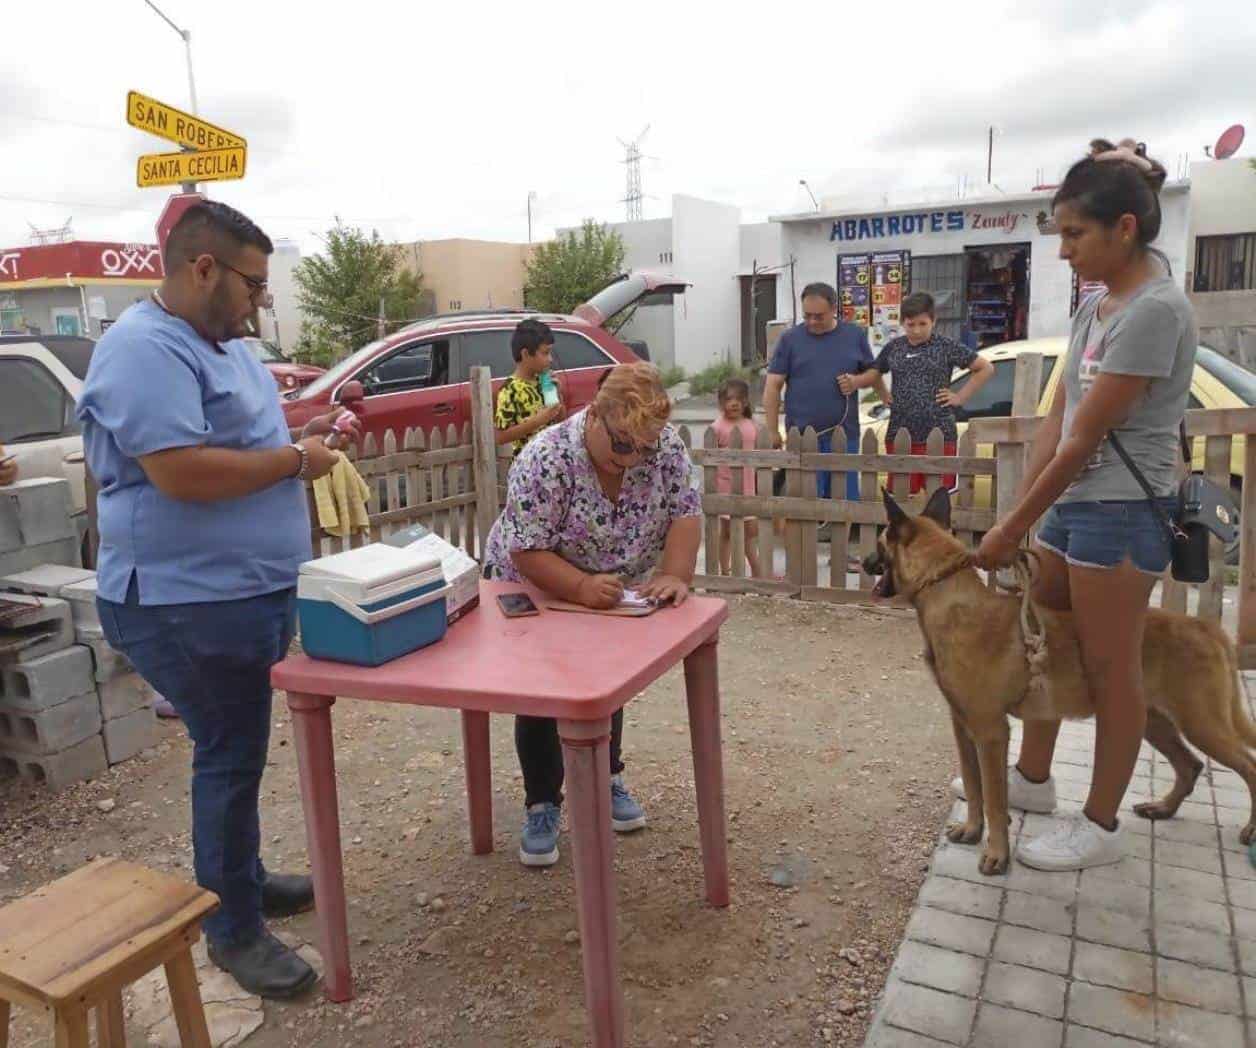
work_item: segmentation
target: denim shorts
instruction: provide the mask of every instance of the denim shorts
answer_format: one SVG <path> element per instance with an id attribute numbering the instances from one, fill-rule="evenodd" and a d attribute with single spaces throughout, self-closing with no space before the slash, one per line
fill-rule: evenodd
<path id="1" fill-rule="evenodd" d="M 1037 538 L 1039 544 L 1065 558 L 1070 565 L 1108 569 L 1117 567 L 1128 557 L 1136 569 L 1147 574 L 1161 575 L 1168 566 L 1171 558 L 1169 539 L 1164 525 L 1146 499 L 1122 501 L 1085 501 L 1056 503 L 1044 516 Z M 1159 500 L 1161 505 L 1168 512 L 1176 505 L 1172 498 Z"/>

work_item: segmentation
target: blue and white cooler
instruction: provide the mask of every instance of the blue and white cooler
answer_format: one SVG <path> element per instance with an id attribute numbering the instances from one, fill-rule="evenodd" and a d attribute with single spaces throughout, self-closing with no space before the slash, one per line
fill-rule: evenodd
<path id="1" fill-rule="evenodd" d="M 447 630 L 446 599 L 449 591 L 439 559 L 378 543 L 305 562 L 300 568 L 297 595 L 302 647 L 312 657 L 374 667 L 440 640 Z"/>

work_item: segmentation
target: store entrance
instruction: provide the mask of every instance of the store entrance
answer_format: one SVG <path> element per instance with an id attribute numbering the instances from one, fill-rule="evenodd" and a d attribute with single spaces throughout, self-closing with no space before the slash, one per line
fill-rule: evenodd
<path id="1" fill-rule="evenodd" d="M 964 342 L 977 349 L 1004 342 L 1027 339 L 1028 328 L 1030 265 L 1031 245 L 1019 244 L 966 247 L 966 302 L 967 310 Z"/>

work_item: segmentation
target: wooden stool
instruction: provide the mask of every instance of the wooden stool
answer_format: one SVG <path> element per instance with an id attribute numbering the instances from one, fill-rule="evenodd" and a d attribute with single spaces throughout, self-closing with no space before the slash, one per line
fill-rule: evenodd
<path id="1" fill-rule="evenodd" d="M 164 963 L 181 1042 L 187 1048 L 211 1048 L 191 948 L 199 939 L 201 920 L 219 906 L 216 895 L 195 885 L 115 858 L 98 860 L 0 910 L 0 1048 L 7 1048 L 10 1004 L 17 1003 L 43 1010 L 53 1022 L 56 1048 L 88 1048 L 88 1010 L 95 1008 L 99 1048 L 126 1048 L 121 989 Z"/>

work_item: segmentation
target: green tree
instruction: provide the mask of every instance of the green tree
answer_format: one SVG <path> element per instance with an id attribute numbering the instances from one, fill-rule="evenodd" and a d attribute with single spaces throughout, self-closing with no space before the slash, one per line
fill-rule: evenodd
<path id="1" fill-rule="evenodd" d="M 528 306 L 545 312 L 568 313 L 591 297 L 622 271 L 625 249 L 622 238 L 614 231 L 588 218 L 579 231 L 569 231 L 566 236 L 540 245 L 527 265 L 527 285 L 525 289 L 525 301 Z"/>
<path id="2" fill-rule="evenodd" d="M 327 367 L 376 337 L 382 299 L 386 330 L 394 330 L 404 323 L 432 311 L 421 286 L 421 276 L 403 266 L 398 249 L 383 242 L 375 230 L 368 234 L 337 221 L 324 237 L 325 251 L 302 260 L 294 272 L 298 303 L 306 317 L 295 354 L 296 358 Z"/>

